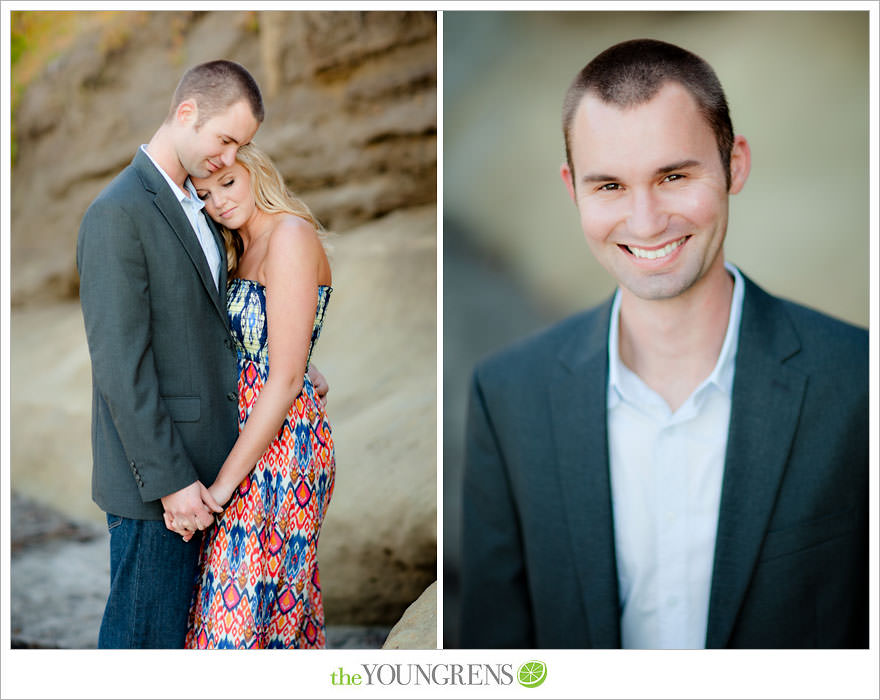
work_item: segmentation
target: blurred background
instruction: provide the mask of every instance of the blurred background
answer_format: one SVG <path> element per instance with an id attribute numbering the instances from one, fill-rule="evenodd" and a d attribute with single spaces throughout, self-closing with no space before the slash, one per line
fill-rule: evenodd
<path id="1" fill-rule="evenodd" d="M 558 174 L 565 155 L 560 126 L 563 95 L 576 73 L 600 51 L 627 38 L 649 37 L 680 44 L 711 63 L 726 91 L 735 132 L 747 136 L 752 150 L 752 171 L 744 190 L 732 198 L 725 256 L 768 291 L 867 327 L 869 311 L 868 12 L 736 12 L 443 12 L 443 478 L 444 646 L 456 646 L 460 493 L 466 397 L 472 367 L 479 358 L 521 336 L 605 299 L 615 288 L 611 277 L 595 262 L 583 238 L 576 211 Z"/>
<path id="2" fill-rule="evenodd" d="M 432 12 L 116 12 L 20 12 L 11 12 L 12 121 L 10 411 L 12 518 L 12 646 L 94 647 L 109 580 L 106 521 L 90 498 L 90 367 L 78 297 L 74 242 L 86 206 L 150 138 L 166 115 L 175 86 L 186 68 L 208 59 L 227 58 L 244 64 L 261 85 L 268 115 L 255 139 L 277 162 L 291 189 L 308 203 L 333 236 L 334 296 L 313 360 L 330 380 L 329 413 L 336 443 L 337 481 L 318 549 L 330 646 L 435 646 L 436 512 L 436 218 L 436 15 Z M 407 618 L 420 635 L 385 641 L 390 629 L 418 598 L 421 606 Z M 356 628 L 368 634 L 341 636 L 336 631 Z"/>

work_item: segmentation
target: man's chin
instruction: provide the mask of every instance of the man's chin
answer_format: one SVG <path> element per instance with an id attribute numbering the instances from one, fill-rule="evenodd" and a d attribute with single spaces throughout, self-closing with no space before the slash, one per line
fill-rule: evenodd
<path id="1" fill-rule="evenodd" d="M 209 177 L 212 173 L 206 163 L 202 162 L 197 164 L 185 164 L 185 168 L 188 175 L 192 178 L 197 178 L 201 179 Z"/>
<path id="2" fill-rule="evenodd" d="M 645 301 L 661 301 L 675 298 L 681 296 L 691 288 L 696 280 L 683 278 L 679 275 L 657 275 L 646 279 L 620 280 L 621 285 L 625 287 L 631 294 Z"/>

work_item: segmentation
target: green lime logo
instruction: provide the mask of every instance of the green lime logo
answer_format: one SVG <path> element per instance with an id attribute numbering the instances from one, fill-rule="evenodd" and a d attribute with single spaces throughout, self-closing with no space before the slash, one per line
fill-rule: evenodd
<path id="1" fill-rule="evenodd" d="M 532 660 L 521 665 L 518 670 L 518 681 L 523 687 L 530 688 L 534 688 L 539 686 L 545 681 L 547 674 L 546 664 L 540 661 Z"/>

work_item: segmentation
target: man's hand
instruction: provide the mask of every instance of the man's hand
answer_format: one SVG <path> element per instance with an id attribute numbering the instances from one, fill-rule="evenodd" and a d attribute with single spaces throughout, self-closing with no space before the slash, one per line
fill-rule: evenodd
<path id="1" fill-rule="evenodd" d="M 166 526 L 166 528 L 182 536 L 183 540 L 186 542 L 190 541 L 197 530 L 188 530 L 175 526 L 174 520 L 166 511 L 163 515 Z"/>
<path id="2" fill-rule="evenodd" d="M 189 541 L 197 530 L 204 530 L 212 524 L 214 519 L 213 513 L 222 513 L 222 509 L 207 489 L 199 480 L 188 486 L 161 499 L 165 512 L 164 516 L 166 527 L 182 535 L 185 541 Z"/>
<path id="3" fill-rule="evenodd" d="M 326 406 L 327 401 L 326 397 L 329 391 L 329 385 L 325 377 L 313 364 L 309 364 L 308 371 L 308 375 L 319 399 L 321 399 L 324 405 Z"/>

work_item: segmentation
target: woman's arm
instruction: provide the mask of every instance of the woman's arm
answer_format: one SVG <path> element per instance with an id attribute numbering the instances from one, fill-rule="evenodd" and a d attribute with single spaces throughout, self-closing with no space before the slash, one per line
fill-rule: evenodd
<path id="1" fill-rule="evenodd" d="M 263 267 L 266 292 L 266 305 L 269 363 L 269 374 L 244 427 L 209 491 L 219 503 L 225 504 L 243 479 L 251 470 L 277 434 L 291 406 L 302 389 L 318 297 L 319 272 L 325 259 L 323 249 L 315 231 L 308 223 L 295 217 L 286 217 L 271 234 Z"/>

